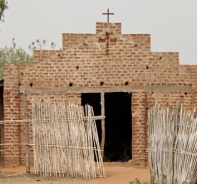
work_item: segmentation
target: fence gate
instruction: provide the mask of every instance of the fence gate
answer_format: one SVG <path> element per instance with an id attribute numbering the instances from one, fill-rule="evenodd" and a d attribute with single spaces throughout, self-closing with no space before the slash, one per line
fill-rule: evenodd
<path id="1" fill-rule="evenodd" d="M 60 176 L 82 177 L 86 178 L 105 177 L 104 167 L 103 164 L 96 125 L 95 118 L 92 107 L 88 106 L 84 109 L 80 106 L 71 103 L 65 104 L 56 104 L 48 100 L 41 100 L 37 101 L 33 101 L 32 106 L 32 122 L 33 136 L 34 158 L 34 169 L 36 174 L 55 176 L 62 175 Z"/>

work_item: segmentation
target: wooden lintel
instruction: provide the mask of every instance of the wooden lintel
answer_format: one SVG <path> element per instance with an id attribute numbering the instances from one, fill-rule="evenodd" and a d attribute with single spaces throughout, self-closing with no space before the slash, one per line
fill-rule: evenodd
<path id="1" fill-rule="evenodd" d="M 143 86 L 123 86 L 101 87 L 25 87 L 21 86 L 20 89 L 20 93 L 23 93 L 26 89 L 26 93 L 66 93 L 71 92 L 90 93 L 97 93 L 106 92 L 104 93 L 111 92 L 131 92 L 134 90 L 140 90 L 158 92 L 188 92 L 188 93 L 192 92 L 192 87 L 191 85 L 179 86 L 173 86 L 155 85 L 145 85 Z"/>

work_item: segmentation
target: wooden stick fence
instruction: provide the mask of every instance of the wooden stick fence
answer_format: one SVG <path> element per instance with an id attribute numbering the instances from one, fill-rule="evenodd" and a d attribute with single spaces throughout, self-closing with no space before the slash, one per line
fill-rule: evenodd
<path id="1" fill-rule="evenodd" d="M 86 178 L 105 177 L 105 173 L 103 163 L 101 152 L 96 125 L 93 110 L 89 105 L 84 108 L 70 103 L 67 105 L 57 105 L 53 104 L 49 101 L 33 101 L 33 117 L 32 121 L 33 129 L 34 157 L 34 169 L 36 174 L 55 176 L 59 175 L 61 176 L 82 177 Z"/>
<path id="2" fill-rule="evenodd" d="M 157 103 L 153 108 L 149 109 L 148 113 L 149 139 L 149 159 L 151 178 L 151 182 L 159 184 L 162 183 L 173 184 L 194 183 L 196 179 L 197 169 L 197 119 L 195 116 L 195 111 L 187 112 L 183 110 L 182 106 L 174 110 L 170 109 L 170 107 L 161 108 Z"/>

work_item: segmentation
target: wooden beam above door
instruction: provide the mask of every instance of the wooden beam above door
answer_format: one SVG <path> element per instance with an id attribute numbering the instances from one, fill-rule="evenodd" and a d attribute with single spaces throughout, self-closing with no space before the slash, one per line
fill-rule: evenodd
<path id="1" fill-rule="evenodd" d="M 191 93 L 192 91 L 192 87 L 191 85 L 179 86 L 173 86 L 155 85 L 146 85 L 142 86 L 138 85 L 140 86 L 111 86 L 107 87 L 102 86 L 88 87 L 73 87 L 75 86 L 69 87 L 30 87 L 20 86 L 20 93 L 23 93 L 26 89 L 26 93 L 64 93 L 73 92 L 88 93 L 92 93 L 111 92 L 131 92 L 134 90 L 140 90 L 156 92 L 184 92 Z"/>

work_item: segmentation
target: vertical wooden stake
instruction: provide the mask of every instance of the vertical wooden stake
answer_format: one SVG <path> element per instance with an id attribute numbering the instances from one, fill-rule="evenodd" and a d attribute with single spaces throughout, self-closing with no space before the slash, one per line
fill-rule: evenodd
<path id="1" fill-rule="evenodd" d="M 101 143 L 102 157 L 104 160 L 104 152 L 105 138 L 105 121 L 104 117 L 101 121 L 101 130 L 102 134 L 101 138 L 102 136 Z M 101 116 L 105 116 L 105 103 L 104 92 L 101 92 Z"/>
<path id="2" fill-rule="evenodd" d="M 26 145 L 25 143 L 25 148 L 26 152 L 25 150 L 26 158 L 26 172 L 29 173 L 30 173 L 30 157 L 29 142 L 29 125 L 28 121 L 25 123 L 25 139 Z M 24 112 L 24 116 L 25 120 L 28 120 L 28 116 L 27 106 L 26 91 L 27 90 L 24 90 L 23 95 L 23 100 Z"/>

